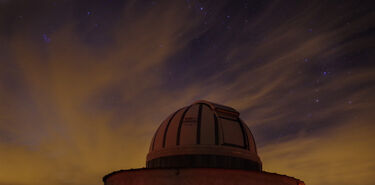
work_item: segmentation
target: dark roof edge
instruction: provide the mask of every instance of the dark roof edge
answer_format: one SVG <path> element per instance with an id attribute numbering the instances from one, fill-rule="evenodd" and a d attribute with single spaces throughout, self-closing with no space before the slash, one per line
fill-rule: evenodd
<path id="1" fill-rule="evenodd" d="M 108 178 L 113 175 L 119 173 L 126 171 L 137 171 L 141 170 L 146 169 L 148 168 L 139 168 L 133 169 L 134 168 L 130 169 L 124 170 L 123 169 L 115 171 L 114 171 L 106 175 L 102 178 L 102 181 L 105 182 L 107 178 Z"/>
<path id="2" fill-rule="evenodd" d="M 102 178 L 102 181 L 105 182 L 107 178 L 118 173 L 132 171 L 149 170 L 158 170 L 163 169 L 161 170 L 176 169 L 197 169 L 195 168 L 138 168 L 134 169 L 130 169 L 124 170 L 123 169 L 116 171 L 114 171 L 106 175 Z M 301 180 L 294 177 L 288 176 L 283 174 L 273 173 L 275 172 L 259 171 L 252 171 L 250 172 L 259 173 L 263 173 L 271 175 L 276 175 L 283 176 L 295 179 L 296 180 L 304 183 L 305 182 Z M 236 170 L 247 171 L 249 170 L 233 169 L 229 169 L 232 170 Z M 217 169 L 226 169 L 224 168 L 214 168 Z"/>

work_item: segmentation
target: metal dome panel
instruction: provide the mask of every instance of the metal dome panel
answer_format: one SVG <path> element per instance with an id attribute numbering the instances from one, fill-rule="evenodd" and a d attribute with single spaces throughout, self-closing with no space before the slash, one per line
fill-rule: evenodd
<path id="1" fill-rule="evenodd" d="M 210 167 L 235 168 L 257 170 L 261 170 L 261 162 L 257 154 L 254 139 L 247 125 L 243 123 L 239 116 L 239 112 L 230 107 L 213 103 L 206 101 L 198 101 L 187 107 L 181 109 L 172 114 L 165 120 L 162 123 L 156 132 L 151 144 L 146 164 L 148 168 L 181 167 Z"/>
<path id="2" fill-rule="evenodd" d="M 168 131 L 167 132 L 165 135 L 165 143 L 164 147 L 166 147 L 175 146 L 176 144 L 177 139 L 177 135 L 179 123 L 185 111 L 187 111 L 187 107 L 186 107 L 182 109 L 181 109 L 176 112 L 174 117 L 173 118 L 170 122 L 167 128 Z"/>
<path id="3" fill-rule="evenodd" d="M 198 116 L 200 109 L 200 105 L 192 105 L 186 113 L 180 124 L 180 131 L 179 138 L 179 142 L 177 142 L 177 145 L 193 145 L 197 143 L 197 136 L 201 135 L 197 132 L 198 126 Z"/>
<path id="4" fill-rule="evenodd" d="M 220 118 L 220 122 L 222 126 L 224 144 L 236 146 L 245 148 L 246 147 L 245 145 L 244 136 L 241 126 L 237 120 L 227 119 Z"/>
<path id="5" fill-rule="evenodd" d="M 217 138 L 215 134 L 217 132 L 218 128 L 217 129 L 218 125 L 216 124 L 215 123 L 215 116 L 214 114 L 207 105 L 203 104 L 202 106 L 201 123 L 203 123 L 205 124 L 201 124 L 200 134 L 206 136 L 200 138 L 200 144 L 206 145 L 204 144 L 213 145 L 217 143 L 218 143 Z"/>

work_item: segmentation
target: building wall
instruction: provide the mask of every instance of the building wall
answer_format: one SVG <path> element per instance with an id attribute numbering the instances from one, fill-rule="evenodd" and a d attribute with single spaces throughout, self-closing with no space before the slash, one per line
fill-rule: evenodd
<path id="1" fill-rule="evenodd" d="M 108 175 L 103 179 L 105 185 L 303 185 L 303 182 L 291 177 L 271 173 L 241 170 L 210 168 L 191 168 L 187 169 L 142 169 L 118 171 Z"/>

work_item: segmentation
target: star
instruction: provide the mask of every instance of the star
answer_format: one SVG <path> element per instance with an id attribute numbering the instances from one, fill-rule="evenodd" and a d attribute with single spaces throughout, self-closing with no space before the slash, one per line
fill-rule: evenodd
<path id="1" fill-rule="evenodd" d="M 49 43 L 51 42 L 51 40 L 48 36 L 47 34 L 43 33 L 42 35 L 44 42 Z"/>

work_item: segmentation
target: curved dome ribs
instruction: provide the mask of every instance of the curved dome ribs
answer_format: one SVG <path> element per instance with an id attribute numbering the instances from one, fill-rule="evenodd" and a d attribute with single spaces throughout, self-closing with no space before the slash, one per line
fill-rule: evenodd
<path id="1" fill-rule="evenodd" d="M 215 145 L 219 145 L 219 128 L 217 116 L 215 112 L 213 112 L 214 126 L 214 139 Z M 205 103 L 198 103 L 201 104 L 202 108 L 204 107 L 204 106 L 208 108 L 209 110 L 214 111 L 211 107 L 211 106 Z M 202 117 L 200 114 L 199 127 L 201 127 L 201 117 Z M 200 131 L 199 134 L 201 134 Z M 200 144 L 199 142 L 198 144 Z"/>
<path id="2" fill-rule="evenodd" d="M 196 143 L 199 144 L 200 144 L 200 139 L 201 129 L 200 131 L 201 127 L 201 120 L 202 114 L 201 116 L 202 112 L 202 104 L 199 104 L 198 116 L 197 125 L 197 134 Z"/>
<path id="3" fill-rule="evenodd" d="M 218 145 L 219 143 L 219 130 L 218 119 L 215 113 L 214 115 L 214 119 L 215 133 L 215 144 Z"/>
<path id="4" fill-rule="evenodd" d="M 187 112 L 192 106 L 191 105 L 185 109 L 179 122 L 178 128 L 177 135 L 176 145 L 180 145 L 180 141 L 181 129 L 183 121 Z"/>
<path id="5" fill-rule="evenodd" d="M 245 126 L 246 132 L 247 134 L 248 148 L 251 152 L 252 148 L 257 154 L 257 149 L 254 136 L 253 135 L 250 130 L 247 126 Z M 243 125 L 247 125 L 240 119 L 239 120 Z M 252 143 L 248 143 L 251 141 L 252 141 Z"/>
<path id="6" fill-rule="evenodd" d="M 249 150 L 248 139 L 246 132 L 244 129 L 244 127 L 242 123 L 241 123 L 239 119 L 236 120 L 224 118 L 225 117 L 219 117 L 222 119 L 226 119 L 236 123 L 238 123 L 238 124 L 240 127 L 242 135 L 243 145 L 236 144 L 230 143 L 226 143 L 225 140 L 225 136 L 223 133 L 223 141 L 224 141 L 222 145 L 224 145 L 229 146 L 242 148 L 247 149 Z"/>
<path id="7" fill-rule="evenodd" d="M 163 149 L 165 147 L 166 137 L 166 133 L 168 132 L 168 128 L 172 120 L 175 116 L 179 110 L 174 113 L 173 114 L 170 119 L 169 119 L 164 132 L 163 139 Z"/>
<path id="8" fill-rule="evenodd" d="M 244 127 L 243 123 L 241 122 L 239 118 L 238 117 L 237 121 L 241 128 L 243 138 L 244 144 L 244 148 L 249 150 L 248 138 L 245 130 Z"/>
<path id="9" fill-rule="evenodd" d="M 198 101 L 186 107 L 179 109 L 162 122 L 152 140 L 146 164 L 148 168 L 183 167 L 209 167 L 236 168 L 252 170 L 261 170 L 261 162 L 257 154 L 256 148 L 253 136 L 246 124 L 239 118 L 240 113 L 233 108 L 205 101 Z"/>

